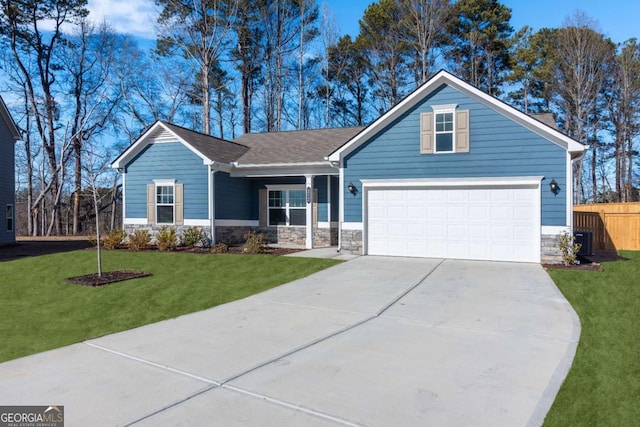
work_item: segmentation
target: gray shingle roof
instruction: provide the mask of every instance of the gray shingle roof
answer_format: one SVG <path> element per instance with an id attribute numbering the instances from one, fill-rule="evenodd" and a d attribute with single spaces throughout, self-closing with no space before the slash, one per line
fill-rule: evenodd
<path id="1" fill-rule="evenodd" d="M 529 115 L 539 121 L 556 130 L 560 130 L 559 129 L 555 120 L 553 113 L 530 113 Z"/>
<path id="2" fill-rule="evenodd" d="M 361 131 L 365 127 L 351 127 L 347 128 L 324 129 L 244 134 L 233 141 L 251 148 L 237 161 L 241 165 L 255 165 L 297 163 L 322 162 L 327 156 L 340 147 Z"/>
<path id="3" fill-rule="evenodd" d="M 248 147 L 236 142 L 228 141 L 183 128 L 167 122 L 161 122 L 168 128 L 209 159 L 214 161 L 227 164 L 236 161 L 250 149 Z"/>

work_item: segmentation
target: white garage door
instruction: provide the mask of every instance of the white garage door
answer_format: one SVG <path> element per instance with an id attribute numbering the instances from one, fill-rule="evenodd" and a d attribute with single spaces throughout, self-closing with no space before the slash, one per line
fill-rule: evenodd
<path id="1" fill-rule="evenodd" d="M 539 262 L 540 255 L 539 190 L 537 185 L 520 185 L 516 186 L 376 189 L 367 190 L 367 222 L 366 226 L 367 254 L 380 255 L 508 261 Z"/>

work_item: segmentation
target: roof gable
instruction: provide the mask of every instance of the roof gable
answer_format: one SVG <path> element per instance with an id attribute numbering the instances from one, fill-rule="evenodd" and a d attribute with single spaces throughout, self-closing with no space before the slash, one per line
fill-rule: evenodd
<path id="1" fill-rule="evenodd" d="M 376 135 L 392 122 L 417 105 L 433 92 L 443 85 L 448 85 L 503 115 L 548 140 L 560 146 L 571 153 L 580 154 L 584 152 L 587 147 L 562 133 L 558 130 L 539 120 L 531 117 L 506 103 L 486 93 L 445 71 L 441 70 L 399 103 L 376 120 L 329 156 L 329 160 L 334 161 L 340 160 Z"/>
<path id="2" fill-rule="evenodd" d="M 115 160 L 111 163 L 113 168 L 122 168 L 142 152 L 145 147 L 152 143 L 173 140 L 177 140 L 203 160 L 203 164 L 210 165 L 216 164 L 222 169 L 228 169 L 231 162 L 235 161 L 249 149 L 247 147 L 237 143 L 224 140 L 190 130 L 162 121 L 157 121 L 150 127 Z"/>
<path id="3" fill-rule="evenodd" d="M 20 133 L 2 97 L 0 97 L 0 117 L 5 123 L 11 133 L 11 135 L 16 142 L 21 139 Z"/>

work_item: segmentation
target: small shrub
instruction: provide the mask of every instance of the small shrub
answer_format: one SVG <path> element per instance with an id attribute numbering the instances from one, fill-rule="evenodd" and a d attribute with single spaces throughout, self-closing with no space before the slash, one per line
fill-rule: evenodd
<path id="1" fill-rule="evenodd" d="M 568 266 L 576 264 L 577 256 L 581 246 L 581 244 L 575 243 L 573 235 L 569 233 L 563 232 L 559 239 L 559 247 L 561 251 L 564 265 Z"/>
<path id="2" fill-rule="evenodd" d="M 245 242 L 242 247 L 243 252 L 246 253 L 255 254 L 262 253 L 265 245 L 266 241 L 262 233 L 258 234 L 254 232 L 248 232 L 245 236 Z"/>
<path id="3" fill-rule="evenodd" d="M 156 237 L 157 245 L 158 250 L 163 251 L 172 251 L 176 249 L 177 245 L 177 235 L 176 231 L 174 227 L 162 226 Z"/>
<path id="4" fill-rule="evenodd" d="M 205 234 L 200 227 L 191 226 L 187 228 L 187 229 L 183 231 L 182 239 L 182 243 L 186 246 L 195 246 L 202 243 L 205 238 Z"/>
<path id="5" fill-rule="evenodd" d="M 211 250 L 212 253 L 217 254 L 227 253 L 229 250 L 229 246 L 224 243 L 220 242 L 215 244 Z"/>
<path id="6" fill-rule="evenodd" d="M 124 229 L 112 229 L 101 239 L 103 247 L 107 249 L 116 249 L 122 242 L 126 238 L 126 233 Z"/>
<path id="7" fill-rule="evenodd" d="M 129 248 L 135 251 L 139 251 L 144 249 L 150 244 L 151 238 L 149 231 L 145 229 L 140 229 L 135 231 L 128 236 L 128 242 Z"/>
<path id="8" fill-rule="evenodd" d="M 97 245 L 97 240 L 95 232 L 88 231 L 90 232 L 87 233 L 87 239 L 93 246 Z"/>

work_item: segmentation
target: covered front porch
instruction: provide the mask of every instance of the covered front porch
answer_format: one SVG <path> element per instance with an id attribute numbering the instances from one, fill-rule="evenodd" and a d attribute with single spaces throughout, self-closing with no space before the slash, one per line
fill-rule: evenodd
<path id="1" fill-rule="evenodd" d="M 278 174 L 236 166 L 228 176 L 215 176 L 216 219 L 213 224 L 215 241 L 229 244 L 239 244 L 244 242 L 246 234 L 250 232 L 262 233 L 269 244 L 310 249 L 338 246 L 338 210 L 339 197 L 337 169 L 327 168 L 325 163 L 323 170 L 312 173 L 304 173 L 296 174 L 291 171 L 282 171 Z M 237 203 L 231 204 L 229 198 L 245 198 L 239 193 L 240 187 L 250 195 L 244 204 L 249 207 L 245 213 L 237 212 Z"/>

